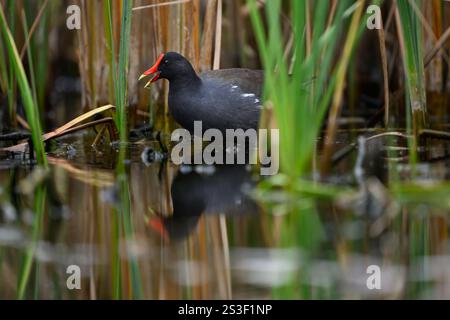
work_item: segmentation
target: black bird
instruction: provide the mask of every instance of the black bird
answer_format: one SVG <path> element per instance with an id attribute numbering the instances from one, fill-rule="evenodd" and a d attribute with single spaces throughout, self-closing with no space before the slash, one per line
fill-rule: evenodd
<path id="1" fill-rule="evenodd" d="M 223 214 L 234 217 L 248 215 L 257 215 L 259 212 L 259 208 L 255 201 L 251 198 L 248 192 L 255 187 L 256 182 L 251 179 L 251 175 L 243 165 L 222 165 L 220 166 L 215 166 L 215 172 L 209 175 L 203 175 L 194 171 L 187 173 L 178 172 L 171 186 L 171 195 L 173 203 L 173 214 L 168 217 L 156 217 L 150 220 L 150 226 L 168 240 L 182 240 L 188 237 L 195 230 L 199 220 L 202 215 L 216 215 Z"/>
<path id="2" fill-rule="evenodd" d="M 154 75 L 145 87 L 159 79 L 166 79 L 170 82 L 169 93 L 169 111 L 176 121 L 183 127 L 193 132 L 194 121 L 202 121 L 203 130 L 214 128 L 223 132 L 227 129 L 257 129 L 259 120 L 261 105 L 261 99 L 264 75 L 262 70 L 254 70 L 238 68 L 206 71 L 198 75 L 188 60 L 177 52 L 169 52 L 160 55 L 155 64 L 141 75 L 140 79 L 148 76 Z"/>

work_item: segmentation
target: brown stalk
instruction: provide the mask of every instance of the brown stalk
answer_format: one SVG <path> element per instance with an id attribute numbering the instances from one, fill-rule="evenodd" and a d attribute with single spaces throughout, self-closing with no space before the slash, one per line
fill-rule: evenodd
<path id="1" fill-rule="evenodd" d="M 216 26 L 215 39 L 214 54 L 213 69 L 216 70 L 220 68 L 221 43 L 222 33 L 222 0 L 218 0 L 217 7 Z"/>
<path id="2" fill-rule="evenodd" d="M 385 127 L 387 128 L 389 124 L 389 82 L 388 67 L 386 51 L 385 33 L 382 19 L 380 19 L 381 23 L 380 29 L 378 29 L 378 36 L 380 53 L 382 65 L 383 77 L 384 92 L 385 118 L 384 116 Z"/>
<path id="3" fill-rule="evenodd" d="M 200 70 L 202 71 L 211 69 L 211 62 L 212 46 L 213 48 L 212 42 L 214 34 L 213 33 L 213 27 L 214 29 L 213 23 L 215 14 L 215 10 L 217 2 L 217 0 L 210 0 L 207 4 L 204 20 L 203 33 L 202 35 L 201 46 L 202 49 L 200 55 Z"/>
<path id="4" fill-rule="evenodd" d="M 424 137 L 431 138 L 439 139 L 444 140 L 450 140 L 450 133 L 443 131 L 427 129 L 423 129 L 420 131 L 420 135 Z"/>
<path id="5" fill-rule="evenodd" d="M 82 88 L 81 93 L 81 99 L 82 105 L 90 105 L 89 96 L 88 91 L 89 93 L 88 83 L 87 60 L 85 58 L 83 53 L 87 50 L 87 27 L 80 29 L 80 32 L 77 32 L 78 42 L 78 52 L 77 52 L 81 84 Z M 86 9 L 85 0 L 79 0 L 78 4 L 81 8 L 82 15 L 81 19 L 84 26 L 87 26 L 86 19 Z"/>
<path id="6" fill-rule="evenodd" d="M 414 1 L 408 0 L 409 3 L 419 18 L 424 28 L 427 32 L 427 34 L 431 37 L 433 41 L 437 41 L 436 42 L 433 48 L 429 54 L 432 56 L 428 57 L 424 57 L 426 62 L 429 58 L 431 60 L 442 47 L 447 39 L 450 35 L 450 33 L 446 35 L 450 28 L 438 39 L 440 40 L 437 39 L 435 34 L 432 28 Z M 442 54 L 444 58 L 447 62 L 448 64 L 448 57 L 447 53 L 443 50 L 442 49 Z"/>
<path id="7" fill-rule="evenodd" d="M 89 23 L 88 26 L 89 30 L 88 41 L 88 65 L 89 83 L 91 96 L 89 105 L 96 106 L 97 102 L 97 85 L 96 72 L 95 64 L 97 56 L 96 25 L 98 20 L 95 15 L 97 8 L 96 1 L 88 1 L 87 9 L 88 11 L 87 19 L 89 19 Z"/>
<path id="8" fill-rule="evenodd" d="M 111 105 L 104 105 L 106 106 L 99 107 L 79 116 L 60 127 L 51 132 L 47 133 L 42 136 L 43 141 L 46 141 L 55 137 L 58 137 L 62 135 L 67 131 L 75 127 L 82 122 L 88 119 L 97 114 L 110 110 L 115 109 L 115 106 Z M 21 143 L 11 147 L 1 149 L 1 150 L 13 152 L 24 152 L 27 146 L 27 143 Z"/>
<path id="9" fill-rule="evenodd" d="M 57 138 L 79 131 L 89 128 L 94 127 L 100 124 L 111 123 L 109 124 L 114 123 L 114 119 L 110 117 L 106 117 L 108 118 L 104 118 L 86 123 L 78 126 L 73 127 L 65 131 L 61 132 L 46 139 L 44 140 L 46 141 Z M 102 129 L 106 128 L 103 125 Z M 104 130 L 100 131 L 103 132 L 103 131 Z"/>
<path id="10" fill-rule="evenodd" d="M 306 57 L 310 56 L 311 52 L 312 40 L 312 34 L 311 21 L 310 0 L 307 0 L 306 3 Z"/>
<path id="11" fill-rule="evenodd" d="M 200 56 L 200 46 L 199 48 L 200 42 L 200 0 L 193 0 L 192 3 L 192 15 L 191 15 L 193 19 L 192 33 L 192 41 L 193 45 L 194 55 L 193 59 L 195 68 L 199 68 Z"/>
<path id="12" fill-rule="evenodd" d="M 48 0 L 45 0 L 45 1 L 42 5 L 29 31 L 28 36 L 21 50 L 20 54 L 20 58 L 23 59 L 25 53 L 27 48 L 28 48 L 31 38 L 33 35 L 40 21 L 45 9 L 46 9 L 48 2 Z"/>
<path id="13" fill-rule="evenodd" d="M 424 65 L 428 67 L 429 64 L 440 50 L 443 48 L 446 42 L 450 37 L 450 26 L 442 35 L 437 41 L 434 46 L 426 55 L 424 61 Z"/>
<path id="14" fill-rule="evenodd" d="M 331 7 L 327 22 L 327 26 L 325 30 L 326 30 L 330 27 L 337 8 L 337 0 L 332 0 L 332 7 Z"/>
<path id="15" fill-rule="evenodd" d="M 31 131 L 31 129 L 29 125 L 26 120 L 22 118 L 23 117 L 19 115 L 15 116 L 17 117 L 17 122 L 24 128 L 30 131 Z"/>

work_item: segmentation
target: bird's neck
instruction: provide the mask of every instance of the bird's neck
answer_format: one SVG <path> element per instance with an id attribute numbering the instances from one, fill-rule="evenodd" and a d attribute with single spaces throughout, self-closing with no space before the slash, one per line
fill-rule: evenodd
<path id="1" fill-rule="evenodd" d="M 193 68 L 191 66 L 191 70 L 182 74 L 181 74 L 174 78 L 170 80 L 170 85 L 171 87 L 180 89 L 184 88 L 188 88 L 192 89 L 200 87 L 202 83 L 202 81 Z"/>

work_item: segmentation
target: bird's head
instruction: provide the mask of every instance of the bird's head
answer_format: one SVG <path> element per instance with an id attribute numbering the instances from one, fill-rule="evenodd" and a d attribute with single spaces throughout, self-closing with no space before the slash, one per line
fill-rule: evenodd
<path id="1" fill-rule="evenodd" d="M 139 79 L 140 80 L 148 76 L 153 76 L 147 83 L 145 86 L 146 88 L 150 86 L 150 84 L 160 79 L 166 79 L 170 81 L 177 80 L 188 80 L 194 76 L 196 77 L 196 74 L 192 66 L 189 61 L 180 54 L 175 52 L 168 52 L 160 54 L 157 60 L 153 66 L 142 74 Z"/>

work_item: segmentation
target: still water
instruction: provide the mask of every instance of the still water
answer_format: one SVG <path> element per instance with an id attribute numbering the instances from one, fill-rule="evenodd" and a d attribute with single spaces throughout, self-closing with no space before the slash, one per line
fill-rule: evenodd
<path id="1" fill-rule="evenodd" d="M 277 187 L 269 189 L 252 168 L 245 166 L 175 166 L 158 155 L 159 144 L 151 139 L 141 139 L 126 145 L 112 146 L 106 141 L 92 148 L 93 135 L 83 132 L 55 141 L 49 156 L 49 171 L 30 167 L 19 158 L 2 158 L 0 165 L 0 299 L 67 299 L 361 299 L 450 298 L 449 211 L 450 204 L 447 181 L 449 171 L 448 146 L 441 143 L 419 152 L 419 163 L 412 169 L 405 156 L 407 149 L 401 138 L 374 140 L 337 163 L 326 180 L 333 190 L 315 189 L 317 177 L 310 177 L 295 190 L 289 192 Z M 336 144 L 337 150 L 356 140 L 357 133 L 341 133 Z M 80 289 L 72 288 L 75 282 L 69 265 L 80 269 Z M 126 154 L 122 169 L 118 170 L 120 148 L 125 148 Z M 409 179 L 413 170 L 415 178 L 411 184 L 401 185 L 391 182 Z"/>

